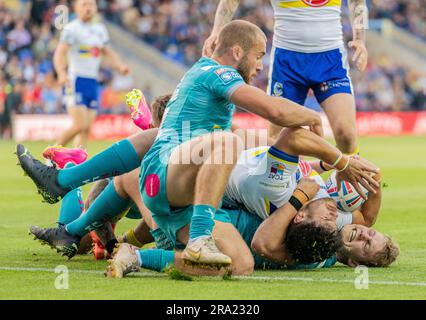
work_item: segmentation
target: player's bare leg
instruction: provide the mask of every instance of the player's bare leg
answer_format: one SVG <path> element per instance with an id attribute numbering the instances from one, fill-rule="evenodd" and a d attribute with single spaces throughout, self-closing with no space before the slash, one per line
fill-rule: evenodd
<path id="1" fill-rule="evenodd" d="M 68 107 L 68 113 L 72 120 L 72 124 L 69 128 L 64 131 L 58 140 L 57 144 L 65 146 L 67 144 L 78 134 L 83 131 L 87 115 L 86 113 L 87 109 L 84 105 L 80 105 L 73 107 Z"/>
<path id="2" fill-rule="evenodd" d="M 358 153 L 358 144 L 356 124 L 356 112 L 355 101 L 353 95 L 342 93 L 335 94 L 326 99 L 321 105 L 327 116 L 334 135 L 337 147 L 339 149 L 344 153 L 349 154 Z"/>
<path id="3" fill-rule="evenodd" d="M 137 133 L 126 139 L 119 141 L 95 156 L 81 164 L 68 169 L 60 170 L 47 166 L 36 159 L 31 155 L 27 148 L 22 145 L 18 144 L 16 153 L 21 166 L 27 175 L 33 180 L 46 202 L 51 203 L 56 203 L 71 190 L 88 183 L 107 177 L 116 176 L 130 171 L 140 166 L 140 162 L 143 157 L 151 147 L 157 135 L 158 129 L 151 129 Z M 61 180 L 61 175 L 65 178 Z"/>
<path id="4" fill-rule="evenodd" d="M 123 175 L 114 178 L 114 184 L 116 192 L 123 198 L 131 198 L 138 208 L 144 220 L 147 224 L 150 229 L 154 229 L 157 227 L 147 207 L 143 204 L 140 192 L 139 184 L 139 180 L 140 168 L 136 169 Z"/>
<path id="5" fill-rule="evenodd" d="M 213 229 L 213 221 L 214 213 L 223 195 L 228 179 L 240 153 L 244 145 L 237 136 L 228 132 L 218 132 L 207 134 L 182 144 L 173 151 L 169 160 L 167 176 L 167 198 L 172 207 L 183 207 L 194 204 L 194 213 L 191 221 L 190 240 L 184 252 L 184 260 L 189 263 L 215 265 L 228 265 L 232 262 L 229 257 L 220 252 L 215 244 L 212 236 L 205 234 Z"/>
<path id="6" fill-rule="evenodd" d="M 80 147 L 85 148 L 87 147 L 87 143 L 90 133 L 91 128 L 96 119 L 97 115 L 97 111 L 92 109 L 85 108 L 86 115 L 81 127 L 81 131 L 75 136 L 74 141 L 73 143 L 74 147 Z"/>

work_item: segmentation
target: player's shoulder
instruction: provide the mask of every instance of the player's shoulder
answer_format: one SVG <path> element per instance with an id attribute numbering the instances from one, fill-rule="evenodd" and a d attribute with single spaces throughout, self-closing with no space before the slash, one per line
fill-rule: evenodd
<path id="1" fill-rule="evenodd" d="M 95 21 L 97 22 L 93 22 L 92 27 L 103 31 L 106 32 L 107 32 L 107 29 L 105 24 L 101 21 Z"/>
<path id="2" fill-rule="evenodd" d="M 78 19 L 75 19 L 71 21 L 66 24 L 63 30 L 66 31 L 73 31 L 81 27 L 80 23 Z"/>
<path id="3" fill-rule="evenodd" d="M 198 62 L 198 68 L 200 75 L 204 78 L 209 78 L 210 81 L 214 81 L 218 79 L 225 84 L 229 83 L 233 80 L 239 79 L 243 80 L 242 76 L 238 72 L 234 67 L 221 65 L 212 59 L 203 57 Z"/>

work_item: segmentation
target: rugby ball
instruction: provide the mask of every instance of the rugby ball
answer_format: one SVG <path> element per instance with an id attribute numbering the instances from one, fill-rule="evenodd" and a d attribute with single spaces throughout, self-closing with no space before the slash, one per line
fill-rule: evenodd
<path id="1" fill-rule="evenodd" d="M 327 181 L 326 185 L 327 191 L 330 196 L 336 203 L 338 208 L 342 211 L 348 212 L 352 212 L 358 209 L 365 201 L 359 194 L 355 189 L 352 184 L 346 181 L 341 181 L 341 187 L 339 191 L 337 190 L 336 171 L 334 171 L 330 176 Z M 368 191 L 363 186 L 359 184 L 360 187 L 366 196 L 368 196 Z"/>

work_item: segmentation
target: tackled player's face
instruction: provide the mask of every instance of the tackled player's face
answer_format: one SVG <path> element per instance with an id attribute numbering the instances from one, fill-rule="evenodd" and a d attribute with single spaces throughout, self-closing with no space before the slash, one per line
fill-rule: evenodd
<path id="1" fill-rule="evenodd" d="M 244 54 L 239 63 L 237 67 L 237 70 L 243 78 L 246 83 L 251 84 L 258 73 L 263 70 L 263 58 L 266 52 L 266 42 L 264 38 L 259 36 L 257 42 L 249 52 Z"/>
<path id="2" fill-rule="evenodd" d="M 77 0 L 75 4 L 75 10 L 77 15 L 80 20 L 85 21 L 83 22 L 89 21 L 93 18 L 97 11 L 97 9 L 96 0 Z"/>
<path id="3" fill-rule="evenodd" d="M 353 266 L 364 263 L 374 264 L 376 255 L 383 250 L 387 242 L 386 236 L 375 230 L 361 225 L 353 224 L 344 226 L 340 233 L 341 233 L 342 246 L 339 252 L 348 259 L 348 265 Z"/>
<path id="4" fill-rule="evenodd" d="M 316 222 L 317 224 L 327 226 L 332 229 L 336 231 L 336 220 L 338 215 L 337 211 L 337 207 L 335 203 L 332 199 L 324 198 L 325 199 L 316 200 L 316 202 L 311 205 L 308 210 L 306 210 L 305 216 L 304 220 L 308 222 Z"/>

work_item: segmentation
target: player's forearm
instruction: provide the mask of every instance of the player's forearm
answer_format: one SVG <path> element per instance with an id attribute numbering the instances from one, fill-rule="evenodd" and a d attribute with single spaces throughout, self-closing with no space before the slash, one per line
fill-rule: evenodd
<path id="1" fill-rule="evenodd" d="M 265 220 L 262 223 L 257 230 L 253 238 L 251 245 L 252 249 L 258 254 L 268 259 L 281 264 L 292 264 L 292 259 L 286 252 L 284 245 L 288 227 L 294 218 L 297 212 L 291 204 L 288 203 L 278 209 L 270 216 Z"/>
<path id="2" fill-rule="evenodd" d="M 240 0 L 221 0 L 218 6 L 216 11 L 214 24 L 212 32 L 218 34 L 224 25 L 231 21 L 237 9 L 240 2 Z"/>
<path id="3" fill-rule="evenodd" d="M 109 47 L 105 47 L 103 51 L 104 55 L 104 56 L 111 65 L 112 67 L 113 68 L 118 70 L 123 64 L 123 63 L 120 57 L 113 49 Z"/>
<path id="4" fill-rule="evenodd" d="M 366 39 L 366 30 L 368 27 L 368 9 L 365 0 L 350 0 L 349 3 L 350 16 L 353 32 L 353 41 L 360 40 L 365 43 Z"/>
<path id="5" fill-rule="evenodd" d="M 289 100 L 281 98 L 275 97 L 269 97 L 270 99 L 269 111 L 266 117 L 269 120 L 273 123 L 280 126 L 285 127 L 315 126 L 323 124 L 318 113 L 307 108 L 299 105 Z"/>
<path id="6" fill-rule="evenodd" d="M 285 127 L 314 126 L 321 125 L 321 119 L 319 114 L 307 108 L 301 106 L 287 99 L 269 96 L 263 91 L 255 87 L 248 85 L 243 85 L 235 91 L 231 98 L 231 102 L 250 112 L 251 112 L 260 116 L 279 126 Z"/>
<path id="7" fill-rule="evenodd" d="M 57 74 L 66 73 L 67 71 L 67 55 L 68 51 L 61 43 L 57 48 L 54 53 L 53 60 L 54 67 Z"/>
<path id="8" fill-rule="evenodd" d="M 382 195 L 381 194 L 381 187 L 377 189 L 376 190 L 376 194 L 372 193 L 369 193 L 368 199 L 362 206 L 360 210 L 362 214 L 364 221 L 364 225 L 368 227 L 370 227 L 374 225 L 377 219 L 378 215 L 380 211 Z"/>
<path id="9" fill-rule="evenodd" d="M 289 154 L 297 156 L 308 156 L 317 158 L 329 164 L 334 164 L 341 154 L 341 153 L 337 148 L 333 146 L 324 139 L 313 133 L 312 132 L 302 128 L 288 128 L 282 131 L 282 135 L 275 145 L 281 150 Z M 339 161 L 339 167 L 347 162 L 346 161 Z"/>

